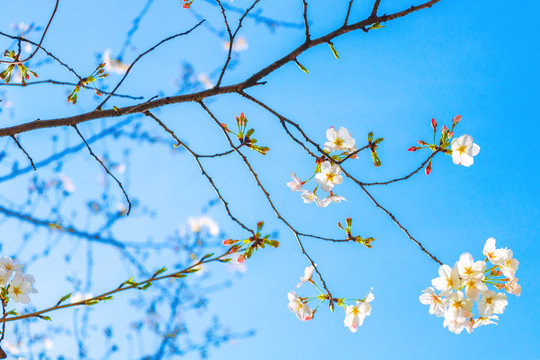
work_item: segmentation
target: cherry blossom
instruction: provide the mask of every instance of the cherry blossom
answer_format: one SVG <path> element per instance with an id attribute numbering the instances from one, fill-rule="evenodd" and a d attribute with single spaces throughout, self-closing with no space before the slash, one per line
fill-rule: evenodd
<path id="1" fill-rule="evenodd" d="M 292 291 L 287 294 L 289 301 L 288 307 L 291 312 L 295 313 L 299 320 L 306 321 L 313 319 L 313 313 L 310 307 L 302 301 L 294 291 Z"/>
<path id="2" fill-rule="evenodd" d="M 337 132 L 333 126 L 327 130 L 326 134 L 328 141 L 324 146 L 324 150 L 329 153 L 340 150 L 352 152 L 351 150 L 355 145 L 355 140 L 346 128 L 340 127 Z"/>
<path id="3" fill-rule="evenodd" d="M 454 164 L 461 165 L 468 167 L 474 163 L 473 157 L 479 153 L 480 149 L 478 145 L 473 143 L 473 138 L 469 135 L 465 134 L 458 138 L 453 139 L 451 145 L 452 155 L 452 159 Z"/>
<path id="4" fill-rule="evenodd" d="M 219 227 L 217 223 L 208 215 L 204 215 L 197 218 L 193 217 L 189 217 L 187 220 L 192 232 L 197 233 L 201 232 L 203 228 L 207 229 L 210 235 L 215 236 L 219 235 Z"/>
<path id="5" fill-rule="evenodd" d="M 17 303 L 29 304 L 31 300 L 28 294 L 34 290 L 31 283 L 26 280 L 20 272 L 16 272 L 14 277 L 11 281 L 10 285 L 8 289 L 10 299 Z"/>
<path id="6" fill-rule="evenodd" d="M 492 315 L 488 317 L 481 317 L 475 320 L 474 321 L 473 328 L 476 328 L 480 326 L 483 326 L 491 324 L 497 324 L 494 320 L 498 321 L 498 316 L 496 315 Z"/>
<path id="7" fill-rule="evenodd" d="M 304 203 L 311 203 L 315 201 L 318 205 L 320 202 L 320 200 L 318 196 L 313 192 L 305 190 L 302 191 L 301 198 L 303 199 Z"/>
<path id="8" fill-rule="evenodd" d="M 430 287 L 422 291 L 424 292 L 419 298 L 420 302 L 425 305 L 430 305 L 429 312 L 430 314 L 434 314 L 438 317 L 443 316 L 445 312 L 445 308 L 442 301 L 442 297 L 436 294 L 435 289 Z"/>
<path id="9" fill-rule="evenodd" d="M 518 283 L 518 279 L 517 278 L 513 278 L 504 285 L 505 290 L 509 293 L 518 296 L 520 296 L 521 292 L 521 287 Z"/>
<path id="10" fill-rule="evenodd" d="M 456 334 L 460 334 L 465 328 L 469 334 L 470 333 L 471 333 L 474 325 L 470 319 L 461 320 L 449 318 L 445 317 L 443 324 L 444 327 L 448 327 L 448 329 L 452 332 Z"/>
<path id="11" fill-rule="evenodd" d="M 445 291 L 450 292 L 448 291 L 459 289 L 461 282 L 456 268 L 451 268 L 447 265 L 440 265 L 438 272 L 440 276 L 432 280 L 432 284 L 437 290 L 441 291 Z"/>
<path id="12" fill-rule="evenodd" d="M 460 321 L 468 319 L 472 316 L 471 311 L 473 305 L 473 301 L 465 296 L 462 291 L 456 291 L 449 295 L 444 299 L 444 305 L 448 307 L 445 313 L 445 317 L 451 320 L 455 320 Z"/>
<path id="13" fill-rule="evenodd" d="M 338 165 L 332 164 L 328 161 L 326 161 L 321 164 L 320 171 L 321 172 L 315 175 L 315 181 L 321 185 L 321 189 L 325 191 L 331 191 L 335 185 L 340 184 L 344 178 L 340 175 L 341 169 Z"/>
<path id="14" fill-rule="evenodd" d="M 12 273 L 13 272 L 22 271 L 23 265 L 21 264 L 16 264 L 12 258 L 8 256 L 5 256 L 0 259 L 0 269 L 2 269 L 9 273 L 10 277 Z"/>
<path id="15" fill-rule="evenodd" d="M 503 264 L 501 266 L 501 270 L 505 276 L 509 278 L 509 279 L 513 279 L 515 276 L 515 272 L 518 270 L 519 262 L 517 259 L 513 258 L 513 254 L 512 250 L 507 250 L 507 257 Z"/>
<path id="16" fill-rule="evenodd" d="M 464 279 L 473 278 L 477 280 L 484 280 L 484 273 L 486 266 L 484 261 L 480 261 L 474 262 L 472 255 L 468 253 L 462 253 L 459 260 L 456 264 L 456 267 L 458 271 L 459 276 Z"/>
<path id="17" fill-rule="evenodd" d="M 493 314 L 502 314 L 508 304 L 507 298 L 505 294 L 497 292 L 490 290 L 488 290 L 482 294 L 482 298 L 478 302 L 478 308 L 479 312 L 482 317 L 487 317 Z"/>
<path id="18" fill-rule="evenodd" d="M 304 276 L 300 278 L 300 282 L 296 287 L 298 288 L 303 284 L 311 280 L 315 268 L 311 264 L 311 266 L 305 268 L 304 272 Z"/>
<path id="19" fill-rule="evenodd" d="M 481 294 L 488 290 L 488 289 L 485 283 L 484 284 L 481 280 L 471 277 L 466 279 L 462 281 L 462 286 L 466 286 L 465 295 L 473 300 L 478 300 Z"/>
<path id="20" fill-rule="evenodd" d="M 117 59 L 111 58 L 111 51 L 112 50 L 108 49 L 102 54 L 102 60 L 105 64 L 105 69 L 108 73 L 112 73 L 119 74 L 121 75 L 125 73 L 129 67 L 130 66 L 126 64 Z"/>
<path id="21" fill-rule="evenodd" d="M 344 321 L 344 325 L 349 328 L 352 333 L 356 332 L 359 326 L 363 324 L 365 317 L 371 315 L 371 306 L 369 303 L 374 300 L 374 296 L 370 290 L 364 301 L 357 301 L 355 305 L 350 305 L 346 307 L 346 315 Z"/>
<path id="22" fill-rule="evenodd" d="M 505 249 L 496 249 L 495 244 L 496 240 L 493 238 L 489 238 L 486 242 L 484 246 L 483 253 L 494 265 L 501 265 L 505 262 L 508 257 L 508 251 Z"/>
<path id="23" fill-rule="evenodd" d="M 293 181 L 287 183 L 286 185 L 292 189 L 292 192 L 297 191 L 302 191 L 300 190 L 303 185 L 303 182 L 298 178 L 294 172 L 291 172 L 290 175 L 292 177 Z"/>
<path id="24" fill-rule="evenodd" d="M 335 202 L 339 203 L 342 201 L 347 201 L 344 197 L 335 195 L 333 195 L 326 198 L 321 200 L 316 204 L 320 207 L 327 207 L 330 203 Z"/>

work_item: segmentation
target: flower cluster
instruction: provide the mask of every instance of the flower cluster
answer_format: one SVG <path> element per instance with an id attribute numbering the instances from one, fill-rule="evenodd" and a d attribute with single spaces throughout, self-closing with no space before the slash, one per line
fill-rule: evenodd
<path id="1" fill-rule="evenodd" d="M 2 301 L 6 304 L 10 299 L 17 303 L 29 304 L 31 300 L 29 296 L 30 293 L 37 293 L 37 290 L 33 286 L 35 282 L 34 276 L 29 274 L 23 274 L 23 265 L 15 263 L 11 257 L 5 256 L 0 259 L 0 289 Z"/>
<path id="2" fill-rule="evenodd" d="M 320 207 L 325 207 L 334 202 L 340 202 L 346 199 L 333 193 L 334 187 L 340 184 L 343 180 L 340 166 L 324 158 L 318 158 L 316 164 L 315 172 L 309 180 L 302 181 L 297 177 L 295 173 L 291 172 L 292 181 L 287 183 L 287 186 L 291 188 L 293 192 L 300 191 L 304 203 L 314 203 Z M 335 160 L 342 160 L 349 157 L 356 158 L 356 151 L 355 140 L 346 128 L 341 127 L 336 131 L 334 127 L 330 127 L 326 133 L 327 141 L 324 146 L 324 150 L 327 156 Z M 316 186 L 312 192 L 301 188 L 312 178 L 315 178 Z M 318 187 L 322 190 L 330 193 L 330 195 L 322 199 L 317 194 Z M 340 153 L 335 155 L 330 154 L 336 151 Z"/>
<path id="3" fill-rule="evenodd" d="M 90 76 L 81 79 L 77 84 L 73 90 L 68 97 L 67 101 L 73 103 L 71 104 L 76 104 L 79 92 L 81 88 L 86 88 L 89 84 L 93 86 L 97 96 L 101 96 L 103 94 L 95 87 L 95 82 L 96 80 L 104 78 L 108 76 L 104 69 L 106 64 L 102 62 L 92 73 Z"/>
<path id="4" fill-rule="evenodd" d="M 374 300 L 374 296 L 371 291 L 368 294 L 364 299 L 343 299 L 345 298 L 330 299 L 329 295 L 321 290 L 312 279 L 315 267 L 312 265 L 304 269 L 304 276 L 300 277 L 300 282 L 297 286 L 298 289 L 303 283 L 310 283 L 319 291 L 319 295 L 308 297 L 299 297 L 296 292 L 290 291 L 287 295 L 289 302 L 288 307 L 291 312 L 295 313 L 298 319 L 302 321 L 307 321 L 313 318 L 319 306 L 326 300 L 330 300 L 330 307 L 333 311 L 333 302 L 344 308 L 345 314 L 344 325 L 349 328 L 352 333 L 356 332 L 359 326 L 363 324 L 365 317 L 371 315 L 371 307 L 370 302 Z M 315 300 L 319 300 L 317 306 L 313 309 L 307 304 Z M 345 302 L 350 300 L 354 301 L 354 305 L 349 305 Z"/>
<path id="5" fill-rule="evenodd" d="M 247 239 L 243 240 L 237 240 L 227 239 L 223 241 L 223 245 L 231 246 L 229 253 L 231 254 L 243 252 L 236 259 L 236 263 L 240 264 L 251 257 L 254 251 L 258 250 L 260 248 L 265 248 L 266 245 L 275 248 L 279 247 L 279 242 L 275 240 L 270 239 L 270 234 L 263 236 L 261 233 L 264 223 L 261 221 L 257 223 L 257 227 L 256 231 L 252 236 Z M 222 262 L 227 262 L 231 260 L 230 258 Z"/>
<path id="6" fill-rule="evenodd" d="M 238 128 L 238 133 L 234 133 L 233 131 L 229 130 L 225 123 L 221 123 L 221 125 L 225 131 L 236 135 L 241 144 L 237 147 L 245 146 L 265 156 L 270 149 L 268 147 L 255 145 L 257 142 L 257 140 L 253 138 L 253 133 L 256 131 L 252 128 L 247 131 L 247 123 L 248 121 L 244 113 L 241 113 L 240 116 L 236 116 L 236 120 Z"/>
<path id="7" fill-rule="evenodd" d="M 440 139 L 438 145 L 435 145 L 436 141 L 437 123 L 435 119 L 431 119 L 431 125 L 434 133 L 433 144 L 430 144 L 422 140 L 417 141 L 421 146 L 414 146 L 407 149 L 410 151 L 415 151 L 423 148 L 427 148 L 431 149 L 433 153 L 440 152 L 452 156 L 453 164 L 462 165 L 468 167 L 474 163 L 474 156 L 478 155 L 480 148 L 477 144 L 473 143 L 473 139 L 472 136 L 465 134 L 450 141 L 454 134 L 454 128 L 462 119 L 462 115 L 457 115 L 452 120 L 452 126 L 450 130 L 445 125 L 442 127 Z M 425 171 L 426 175 L 429 175 L 431 171 L 432 159 L 430 159 Z"/>
<path id="8" fill-rule="evenodd" d="M 441 265 L 438 272 L 440 276 L 432 280 L 433 287 L 425 289 L 419 299 L 422 304 L 430 305 L 429 312 L 439 317 L 444 317 L 443 325 L 453 332 L 459 334 L 465 329 L 469 333 L 479 326 L 491 324 L 496 324 L 497 314 L 502 314 L 508 303 L 506 293 L 488 290 L 488 285 L 492 285 L 497 290 L 505 289 L 506 292 L 517 296 L 521 295 L 521 288 L 515 275 L 520 261 L 513 258 L 512 249 L 495 248 L 495 239 L 491 238 L 486 241 L 483 251 L 486 259 L 474 262 L 472 255 L 468 253 L 463 253 L 453 268 L 447 265 Z M 472 309 L 475 301 L 480 315 L 475 319 Z M 486 269 L 488 261 L 493 265 Z"/>
<path id="9" fill-rule="evenodd" d="M 23 64 L 19 63 L 20 64 L 11 64 L 4 70 L 0 74 L 0 80 L 6 80 L 6 84 L 10 82 L 12 76 L 12 72 L 16 67 L 20 71 L 21 77 L 20 79 L 23 85 L 26 85 L 26 80 L 29 80 L 31 75 L 37 78 L 39 76 L 35 72 L 30 70 Z M 6 50 L 4 53 L 4 57 L 11 58 L 14 62 L 19 61 L 19 55 L 21 54 L 16 54 L 14 50 L 8 51 Z"/>

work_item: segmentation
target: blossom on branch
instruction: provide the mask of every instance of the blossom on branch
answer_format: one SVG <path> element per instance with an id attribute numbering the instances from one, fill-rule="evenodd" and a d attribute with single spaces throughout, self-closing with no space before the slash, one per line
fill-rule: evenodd
<path id="1" fill-rule="evenodd" d="M 358 300 L 355 305 L 351 305 L 347 306 L 345 311 L 346 315 L 344 321 L 344 325 L 349 328 L 352 333 L 356 332 L 359 326 L 363 324 L 365 317 L 371 315 L 371 307 L 370 302 L 374 300 L 374 296 L 370 289 L 370 291 L 366 297 L 363 301 Z"/>
<path id="2" fill-rule="evenodd" d="M 458 138 L 453 139 L 451 145 L 452 155 L 452 159 L 454 164 L 461 165 L 468 167 L 474 163 L 473 157 L 479 153 L 480 149 L 478 145 L 473 143 L 473 138 L 469 135 L 465 134 Z"/>
<path id="3" fill-rule="evenodd" d="M 331 191 L 335 185 L 340 184 L 343 180 L 341 173 L 341 169 L 338 165 L 332 164 L 328 161 L 326 161 L 321 164 L 320 169 L 320 173 L 314 176 L 316 182 L 321 185 L 321 189 L 325 191 Z"/>

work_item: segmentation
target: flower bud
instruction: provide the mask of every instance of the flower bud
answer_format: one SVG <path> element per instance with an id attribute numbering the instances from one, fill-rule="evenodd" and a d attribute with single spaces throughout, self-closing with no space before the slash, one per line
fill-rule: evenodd
<path id="1" fill-rule="evenodd" d="M 420 140 L 417 142 L 421 145 L 428 145 L 428 143 L 424 142 L 426 141 Z"/>
<path id="2" fill-rule="evenodd" d="M 233 245 L 236 241 L 231 239 L 227 239 L 222 242 L 223 245 L 228 246 Z"/>
<path id="3" fill-rule="evenodd" d="M 239 255 L 237 259 L 236 260 L 237 263 L 240 264 L 244 262 L 245 260 L 246 259 L 244 255 Z"/>
<path id="4" fill-rule="evenodd" d="M 454 125 L 454 126 L 458 124 L 461 121 L 462 117 L 461 115 L 456 115 L 453 119 L 452 121 Z"/>
<path id="5" fill-rule="evenodd" d="M 408 151 L 413 152 L 419 149 L 418 147 L 413 146 L 409 148 Z"/>
<path id="6" fill-rule="evenodd" d="M 431 166 L 431 160 L 428 165 L 425 169 L 425 174 L 428 175 L 430 174 L 432 169 Z"/>
<path id="7" fill-rule="evenodd" d="M 441 130 L 443 133 L 448 131 L 447 127 L 448 126 L 444 125 Z"/>
<path id="8" fill-rule="evenodd" d="M 432 129 L 433 127 L 434 133 L 436 130 L 437 124 L 436 120 L 432 118 L 431 123 Z"/>

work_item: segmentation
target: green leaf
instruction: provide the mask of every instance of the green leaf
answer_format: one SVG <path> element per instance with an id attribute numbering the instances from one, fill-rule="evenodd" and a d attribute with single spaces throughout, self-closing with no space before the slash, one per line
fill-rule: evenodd
<path id="1" fill-rule="evenodd" d="M 50 321 L 52 320 L 50 316 L 40 315 L 38 315 L 36 316 L 44 320 Z"/>
<path id="2" fill-rule="evenodd" d="M 296 60 L 295 61 L 295 62 L 301 70 L 307 74 L 309 74 L 309 71 L 301 64 Z"/>
<path id="3" fill-rule="evenodd" d="M 154 273 L 153 277 L 155 277 L 162 273 L 166 271 L 167 269 L 168 268 L 164 267 L 158 270 Z"/>
<path id="4" fill-rule="evenodd" d="M 203 261 L 209 258 L 215 254 L 213 253 L 209 253 L 211 254 L 207 254 L 204 256 L 202 256 L 204 257 L 200 260 Z"/>
<path id="5" fill-rule="evenodd" d="M 332 42 L 328 42 L 330 48 L 333 54 L 338 61 L 339 59 L 339 54 L 335 48 L 334 47 Z"/>
<path id="6" fill-rule="evenodd" d="M 63 302 L 71 297 L 72 293 L 70 293 L 62 297 L 61 298 L 57 303 L 56 305 L 60 305 Z"/>
<path id="7" fill-rule="evenodd" d="M 368 28 L 368 30 L 384 28 L 385 26 L 386 25 L 382 25 L 380 24 L 382 23 L 379 22 L 375 23 Z"/>

